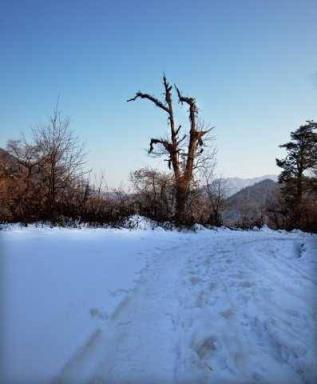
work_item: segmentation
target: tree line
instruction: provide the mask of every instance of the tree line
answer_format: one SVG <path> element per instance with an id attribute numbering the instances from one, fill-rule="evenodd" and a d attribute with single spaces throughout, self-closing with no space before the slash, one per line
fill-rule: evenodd
<path id="1" fill-rule="evenodd" d="M 184 95 L 177 86 L 172 86 L 164 75 L 163 80 L 163 100 L 148 93 L 138 92 L 128 102 L 143 99 L 150 102 L 167 116 L 168 132 L 167 137 L 151 138 L 148 151 L 150 155 L 163 157 L 167 165 L 167 171 L 163 172 L 151 168 L 139 169 L 131 173 L 130 182 L 133 190 L 129 193 L 118 190 L 110 191 L 105 188 L 102 181 L 92 181 L 91 172 L 87 171 L 85 149 L 70 128 L 69 120 L 63 117 L 57 107 L 46 125 L 34 129 L 30 140 L 23 137 L 18 140 L 10 140 L 5 149 L 0 151 L 0 222 L 28 222 L 44 221 L 61 224 L 86 223 L 97 225 L 103 224 L 120 225 L 128 217 L 134 214 L 140 214 L 160 222 L 170 222 L 180 225 L 191 225 L 195 223 L 216 226 L 223 225 L 223 212 L 226 207 L 226 194 L 224 180 L 215 176 L 216 151 L 208 146 L 208 139 L 213 129 L 200 121 L 196 98 Z M 267 223 L 272 227 L 288 229 L 299 228 L 309 231 L 317 231 L 317 122 L 308 121 L 291 133 L 291 141 L 280 146 L 287 151 L 285 157 L 275 161 L 281 169 L 279 180 L 280 187 L 274 199 L 265 206 L 262 216 L 243 223 L 244 228 Z M 176 121 L 174 98 L 179 104 L 187 108 L 188 120 L 188 130 Z"/>

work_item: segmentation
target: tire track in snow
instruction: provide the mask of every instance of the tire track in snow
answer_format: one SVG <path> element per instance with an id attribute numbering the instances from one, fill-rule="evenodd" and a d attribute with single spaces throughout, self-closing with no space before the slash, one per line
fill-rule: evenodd
<path id="1" fill-rule="evenodd" d="M 109 384 L 136 383 L 166 384 L 175 382 L 175 364 L 177 364 L 176 337 L 171 339 L 171 335 L 176 334 L 178 327 L 179 300 L 177 298 L 177 284 L 178 278 L 181 274 L 181 265 L 178 241 L 178 246 L 156 250 L 155 258 L 144 269 L 135 288 L 126 295 L 102 326 L 91 335 L 86 342 L 65 365 L 55 384 L 78 383 L 105 383 Z M 165 366 L 164 372 L 159 368 Z M 188 240 L 184 240 L 184 248 Z"/>

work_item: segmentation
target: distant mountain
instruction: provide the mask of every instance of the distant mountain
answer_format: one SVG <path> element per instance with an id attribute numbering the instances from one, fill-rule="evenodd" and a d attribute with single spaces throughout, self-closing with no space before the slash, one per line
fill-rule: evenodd
<path id="1" fill-rule="evenodd" d="M 280 185 L 271 179 L 265 179 L 255 184 L 242 189 L 233 195 L 227 198 L 226 207 L 224 214 L 224 222 L 227 224 L 232 224 L 239 221 L 246 220 L 253 220 L 260 217 L 263 213 L 268 204 L 275 200 Z"/>
<path id="2" fill-rule="evenodd" d="M 233 195 L 244 188 L 254 185 L 264 180 L 271 180 L 275 182 L 277 182 L 278 177 L 275 175 L 265 175 L 263 176 L 251 178 L 247 178 L 231 177 L 222 179 L 224 182 L 226 194 L 229 197 Z"/>

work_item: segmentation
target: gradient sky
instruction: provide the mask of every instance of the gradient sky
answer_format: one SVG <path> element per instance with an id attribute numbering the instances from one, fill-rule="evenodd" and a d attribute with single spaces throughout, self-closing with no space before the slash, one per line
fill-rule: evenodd
<path id="1" fill-rule="evenodd" d="M 164 71 L 170 81 L 179 85 L 185 95 L 194 95 L 199 102 L 201 119 L 215 126 L 216 144 L 218 148 L 218 171 L 224 176 L 251 177 L 271 173 L 279 173 L 274 160 L 281 152 L 277 146 L 288 140 L 290 132 L 307 119 L 317 119 L 317 0 L 215 0 L 133 1 L 59 0 L 51 1 L 1 0 L 0 8 L 0 146 L 4 146 L 9 138 L 18 138 L 22 131 L 28 136 L 33 126 L 45 122 L 60 95 L 60 107 L 64 114 L 70 117 L 72 128 L 85 143 L 88 154 L 88 166 L 99 172 L 103 171 L 110 186 L 116 186 L 127 180 L 130 171 L 146 165 L 159 164 L 145 154 L 150 136 L 162 136 L 166 131 L 166 116 L 147 102 L 125 103 L 139 89 L 161 96 L 161 76 Z"/>

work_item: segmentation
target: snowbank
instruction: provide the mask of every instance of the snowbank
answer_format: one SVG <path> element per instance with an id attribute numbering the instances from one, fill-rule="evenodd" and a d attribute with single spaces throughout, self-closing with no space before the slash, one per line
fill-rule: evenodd
<path id="1" fill-rule="evenodd" d="M 137 215 L 133 215 L 126 219 L 126 220 L 123 225 L 123 228 L 132 229 L 149 230 L 153 230 L 158 228 L 158 224 L 154 221 L 150 219 L 143 216 Z"/>

